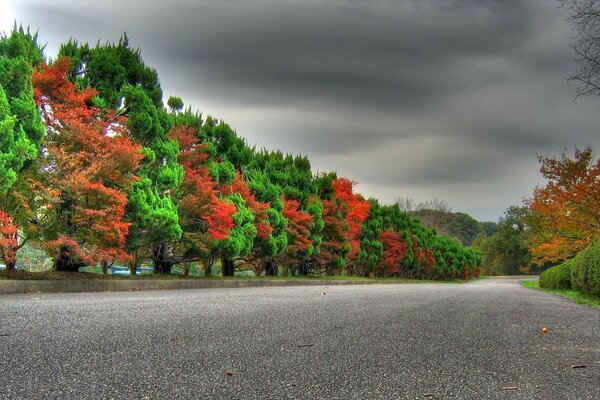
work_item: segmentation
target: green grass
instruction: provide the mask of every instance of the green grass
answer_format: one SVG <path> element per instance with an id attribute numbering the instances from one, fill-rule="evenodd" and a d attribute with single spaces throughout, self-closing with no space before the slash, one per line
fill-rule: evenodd
<path id="1" fill-rule="evenodd" d="M 574 300 L 577 304 L 581 304 L 589 306 L 593 308 L 600 309 L 600 297 L 589 293 L 585 293 L 570 289 L 555 289 L 543 288 L 539 287 L 538 281 L 530 280 L 525 280 L 520 282 L 523 286 L 537 290 L 550 293 Z"/>
<path id="2" fill-rule="evenodd" d="M 250 280 L 263 281 L 267 280 L 288 281 L 350 281 L 371 283 L 446 283 L 457 284 L 463 282 L 457 279 L 444 281 L 415 279 L 393 277 L 366 277 L 339 275 L 331 276 L 322 275 L 314 276 L 278 276 L 274 277 L 266 276 L 256 277 L 252 274 L 241 273 L 233 277 L 223 277 L 216 274 L 208 277 L 191 275 L 186 277 L 178 274 L 163 275 L 145 274 L 133 276 L 107 275 L 100 274 L 100 268 L 86 268 L 79 272 L 44 271 L 42 272 L 30 272 L 21 270 L 9 271 L 0 271 L 0 280 L 8 279 L 19 280 L 161 280 L 165 279 L 170 280 L 194 280 L 198 279 L 221 280 Z"/>

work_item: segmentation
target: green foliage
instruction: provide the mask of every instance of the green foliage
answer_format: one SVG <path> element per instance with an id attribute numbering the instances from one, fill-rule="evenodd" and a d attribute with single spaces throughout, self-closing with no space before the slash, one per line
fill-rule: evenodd
<path id="1" fill-rule="evenodd" d="M 559 289 L 571 289 L 571 260 L 568 261 L 550 268 L 546 270 L 540 274 L 539 282 L 539 286 L 544 288 Z"/>
<path id="2" fill-rule="evenodd" d="M 486 272 L 491 275 L 508 275 L 521 273 L 521 268 L 525 268 L 529 266 L 531 258 L 526 242 L 527 238 L 527 219 L 529 214 L 527 207 L 516 207 L 514 206 L 507 209 L 504 216 L 498 221 L 498 232 L 491 236 L 482 240 L 480 244 L 480 248 L 483 253 L 483 267 Z"/>
<path id="3" fill-rule="evenodd" d="M 169 196 L 161 196 L 157 191 L 153 189 L 151 180 L 147 178 L 143 178 L 133 184 L 128 196 L 128 203 L 126 208 L 128 219 L 132 224 L 130 228 L 131 233 L 128 238 L 128 248 L 135 248 L 147 245 L 164 240 L 178 240 L 181 236 L 182 232 L 178 222 L 178 214 L 175 206 Z"/>
<path id="4" fill-rule="evenodd" d="M 105 101 L 109 108 L 116 109 L 120 106 L 123 95 L 123 88 L 128 85 L 141 87 L 156 108 L 163 109 L 162 92 L 156 71 L 146 66 L 142 60 L 140 49 L 134 50 L 130 48 L 128 38 L 125 33 L 117 43 L 107 43 L 103 45 L 98 44 L 94 47 L 90 47 L 86 44 L 80 44 L 75 40 L 71 40 L 59 48 L 59 56 L 68 56 L 72 62 L 70 73 L 71 80 L 81 88 L 89 86 L 96 88 L 100 93 L 100 97 Z"/>
<path id="5" fill-rule="evenodd" d="M 257 233 L 256 227 L 254 225 L 254 216 L 248 207 L 246 207 L 245 202 L 240 194 L 235 193 L 225 197 L 236 206 L 237 211 L 233 218 L 234 226 L 231 230 L 229 236 L 224 240 L 216 243 L 217 249 L 228 259 L 232 259 L 249 254 L 253 246 L 253 241 Z"/>
<path id="6" fill-rule="evenodd" d="M 167 102 L 168 107 L 170 108 L 172 112 L 182 111 L 184 105 L 182 99 L 178 97 L 170 96 Z"/>
<path id="7" fill-rule="evenodd" d="M 131 49 L 127 35 L 115 43 L 89 45 L 70 40 L 60 47 L 59 55 L 71 60 L 67 77 L 80 90 L 95 88 L 98 94 L 86 100 L 85 105 L 98 108 L 103 116 L 113 115 L 127 127 L 117 131 L 133 141 L 144 158 L 134 171 L 135 181 L 126 192 L 125 220 L 130 224 L 127 249 L 135 259 L 149 257 L 169 271 L 171 264 L 190 257 L 189 251 L 211 264 L 218 255 L 230 274 L 238 261 L 269 267 L 272 274 L 277 261 L 302 274 L 327 269 L 328 274 L 343 266 L 351 274 L 384 274 L 384 250 L 394 255 L 387 267 L 390 274 L 440 279 L 453 278 L 461 273 L 471 275 L 481 263 L 481 253 L 438 233 L 446 233 L 469 245 L 484 228 L 467 214 L 442 212 L 443 225 L 426 226 L 396 206 L 382 206 L 373 198 L 368 203 L 352 190 L 352 184 L 348 179 L 343 187 L 334 172 L 314 175 L 308 157 L 252 148 L 226 122 L 207 116 L 204 122 L 200 113 L 184 106 L 182 99 L 171 95 L 167 102 L 168 112 L 164 107 L 157 71 L 145 65 L 139 49 Z M 36 37 L 20 28 L 9 37 L 0 37 L 0 193 L 19 188 L 22 197 L 10 199 L 11 207 L 24 199 L 31 198 L 31 205 L 23 208 L 23 220 L 57 216 L 41 210 L 45 205 L 36 203 L 38 187 L 27 187 L 27 181 L 49 172 L 40 168 L 26 168 L 35 157 L 45 132 L 33 99 L 31 69 L 44 59 Z M 199 241 L 196 247 L 184 247 L 181 243 L 194 235 L 202 236 L 210 230 L 210 222 L 220 225 L 221 231 L 209 241 Z M 184 170 L 187 183 L 197 189 L 199 197 L 182 201 Z M 62 215 L 73 215 L 74 202 L 59 198 Z M 46 229 L 36 236 L 62 235 L 60 224 L 55 233 Z M 211 192 L 214 199 L 199 201 L 200 194 Z M 218 208 L 222 201 L 235 205 L 235 215 L 232 207 Z M 292 245 L 290 238 L 296 239 L 297 249 L 285 253 Z M 380 235 L 386 231 L 385 247 Z M 52 197 L 52 188 L 48 188 L 47 196 Z"/>
<path id="8" fill-rule="evenodd" d="M 597 239 L 583 250 L 577 254 L 574 258 L 568 261 L 571 271 L 571 284 L 574 289 L 585 292 L 600 295 L 600 239 Z"/>
<path id="9" fill-rule="evenodd" d="M 374 272 L 378 266 L 383 252 L 383 244 L 379 240 L 379 236 L 383 228 L 384 223 L 380 205 L 376 199 L 369 199 L 370 208 L 367 220 L 361 225 L 360 248 L 356 264 L 363 273 Z"/>
<path id="10" fill-rule="evenodd" d="M 26 162 L 35 158 L 45 130 L 38 111 L 33 100 L 32 73 L 33 67 L 42 61 L 42 50 L 37 43 L 37 36 L 20 27 L 7 37 L 0 37 L 0 193 L 6 192 L 16 181 L 18 171 L 22 169 Z"/>

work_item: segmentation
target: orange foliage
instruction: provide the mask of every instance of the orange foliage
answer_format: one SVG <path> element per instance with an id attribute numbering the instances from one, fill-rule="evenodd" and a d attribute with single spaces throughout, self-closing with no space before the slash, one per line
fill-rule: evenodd
<path id="1" fill-rule="evenodd" d="M 290 259 L 292 264 L 298 262 L 304 252 L 308 249 L 312 242 L 309 238 L 310 233 L 310 229 L 313 219 L 309 213 L 299 210 L 299 203 L 297 200 L 289 199 L 285 199 L 282 214 L 288 221 L 287 229 L 288 243 L 286 250 L 286 258 Z"/>
<path id="2" fill-rule="evenodd" d="M 233 204 L 219 199 L 216 189 L 216 185 L 209 173 L 206 163 L 208 156 L 205 152 L 205 146 L 198 143 L 195 130 L 186 126 L 174 127 L 170 134 L 170 138 L 178 141 L 180 152 L 177 160 L 184 169 L 184 178 L 179 190 L 181 196 L 178 207 L 181 226 L 190 227 L 202 220 L 206 225 L 205 231 L 209 235 L 199 234 L 193 229 L 185 229 L 184 234 L 188 239 L 207 251 L 210 240 L 224 240 L 234 226 L 233 217 L 237 211 Z"/>
<path id="3" fill-rule="evenodd" d="M 0 211 L 0 260 L 2 260 L 6 266 L 13 266 L 16 262 L 16 251 L 18 246 L 17 233 L 17 228 L 13 223 L 11 218 L 8 214 L 1 210 Z"/>
<path id="4" fill-rule="evenodd" d="M 403 239 L 402 235 L 399 233 L 391 231 L 382 231 L 379 236 L 379 240 L 383 246 L 383 251 L 381 259 L 382 264 L 386 267 L 388 273 L 393 275 L 399 272 L 400 264 L 407 254 L 408 252 L 408 244 Z"/>
<path id="5" fill-rule="evenodd" d="M 346 224 L 346 237 L 350 246 L 350 250 L 347 259 L 354 260 L 358 254 L 360 247 L 360 226 L 365 221 L 368 216 L 370 206 L 369 202 L 365 200 L 358 194 L 353 194 L 353 182 L 345 178 L 338 178 L 332 181 L 332 186 L 334 194 L 334 198 L 339 205 L 339 210 L 343 216 L 343 219 Z"/>
<path id="6" fill-rule="evenodd" d="M 54 188 L 59 195 L 49 201 L 49 208 L 53 208 L 58 215 L 60 222 L 66 225 L 61 231 L 67 232 L 46 243 L 47 249 L 53 251 L 65 247 L 83 263 L 94 264 L 99 261 L 116 259 L 125 260 L 129 258 L 124 248 L 129 226 L 124 220 L 127 198 L 125 191 L 136 179 L 134 174 L 142 157 L 139 147 L 129 139 L 124 117 L 109 118 L 110 110 L 104 112 L 90 105 L 93 97 L 98 93 L 93 89 L 77 90 L 74 84 L 65 79 L 69 66 L 69 61 L 63 57 L 50 66 L 44 65 L 32 76 L 36 104 L 40 107 L 48 132 L 42 145 L 45 151 L 41 159 L 41 185 Z"/>
<path id="7" fill-rule="evenodd" d="M 535 188 L 533 197 L 527 201 L 532 213 L 530 221 L 531 229 L 529 244 L 533 260 L 539 263 L 559 261 L 566 259 L 585 247 L 600 233 L 600 160 L 594 160 L 591 148 L 583 150 L 576 150 L 574 160 L 563 154 L 561 158 L 538 157 L 541 164 L 540 171 L 547 182 L 545 186 Z"/>

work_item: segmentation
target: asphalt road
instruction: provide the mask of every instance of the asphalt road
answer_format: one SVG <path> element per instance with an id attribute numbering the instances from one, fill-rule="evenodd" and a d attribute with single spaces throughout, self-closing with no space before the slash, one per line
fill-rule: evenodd
<path id="1" fill-rule="evenodd" d="M 489 279 L 467 284 L 430 284 L 218 289 L 112 293 L 0 295 L 0 399 L 427 399 L 600 399 L 600 312 L 565 299 L 521 287 L 516 279 Z M 545 325 L 549 333 L 539 332 Z"/>

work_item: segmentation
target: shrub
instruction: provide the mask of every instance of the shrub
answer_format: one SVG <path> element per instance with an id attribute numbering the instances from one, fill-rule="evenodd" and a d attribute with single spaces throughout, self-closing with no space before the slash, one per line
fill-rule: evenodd
<path id="1" fill-rule="evenodd" d="M 600 239 L 597 239 L 579 253 L 576 257 L 571 260 L 571 282 L 574 289 L 600 295 Z"/>
<path id="2" fill-rule="evenodd" d="M 539 282 L 540 287 L 549 288 L 571 289 L 571 270 L 570 266 L 573 260 L 568 260 L 563 263 L 559 265 L 550 268 L 546 270 L 540 275 Z"/>

